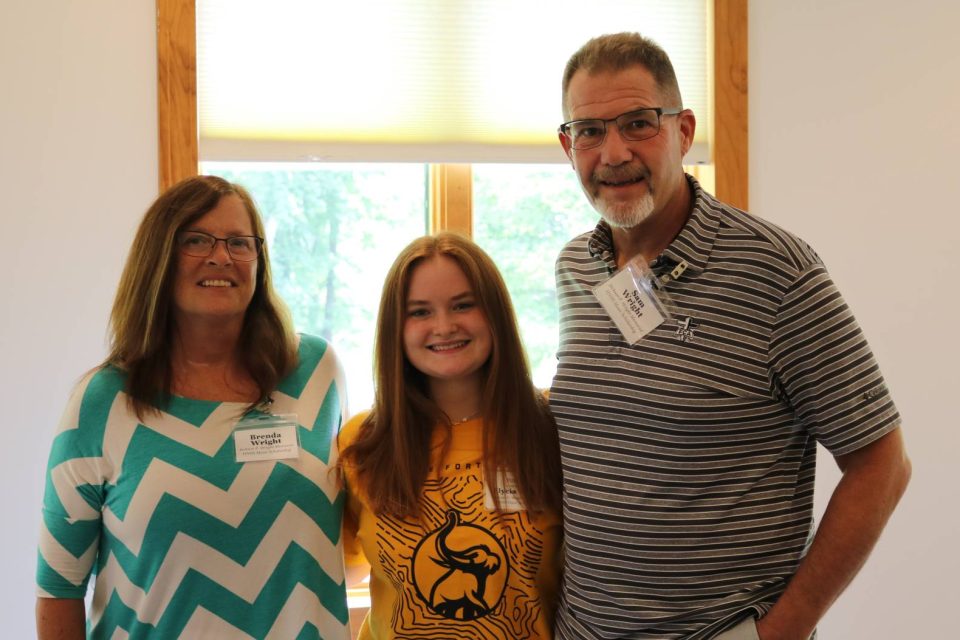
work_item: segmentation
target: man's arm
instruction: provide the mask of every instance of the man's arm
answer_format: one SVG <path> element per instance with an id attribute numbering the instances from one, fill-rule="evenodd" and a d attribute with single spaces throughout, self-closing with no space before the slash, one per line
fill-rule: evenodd
<path id="1" fill-rule="evenodd" d="M 832 495 L 809 551 L 781 597 L 768 613 L 757 622 L 760 640 L 806 640 L 814 630 L 818 622 L 862 567 L 904 491 L 911 475 L 911 466 L 905 452 L 901 430 L 897 428 L 876 441 L 853 452 L 836 458 L 843 475 Z"/>
<path id="2" fill-rule="evenodd" d="M 36 614 L 37 636 L 39 640 L 85 640 L 85 607 L 83 599 L 49 598 L 37 597 Z"/>

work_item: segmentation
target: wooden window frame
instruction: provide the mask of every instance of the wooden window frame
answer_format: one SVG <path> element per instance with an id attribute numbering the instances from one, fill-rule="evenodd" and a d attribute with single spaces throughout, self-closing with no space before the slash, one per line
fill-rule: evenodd
<path id="1" fill-rule="evenodd" d="M 713 64 L 710 144 L 716 196 L 724 201 L 742 209 L 748 209 L 748 149 L 747 0 L 713 0 L 708 7 L 712 14 Z M 197 107 L 196 48 L 196 19 L 195 0 L 156 0 L 157 16 L 158 118 L 159 187 L 161 192 L 183 179 L 196 175 L 199 170 L 199 139 Z M 431 164 L 429 174 L 430 203 L 429 203 L 430 230 L 453 230 L 472 237 L 472 166 L 468 164 Z M 365 613 L 363 609 L 350 610 L 351 624 L 355 634 Z"/>
<path id="2" fill-rule="evenodd" d="M 710 140 L 716 197 L 742 209 L 748 209 L 748 147 L 747 0 L 713 0 L 708 7 L 712 13 L 713 31 L 712 123 Z M 199 169 L 199 140 L 197 108 L 196 49 L 196 19 L 195 0 L 156 0 L 157 16 L 158 118 L 159 187 L 161 192 L 183 179 L 197 174 Z M 432 164 L 430 170 L 430 220 L 432 230 L 450 229 L 472 236 L 472 181 L 470 165 L 450 164 Z"/>
<path id="3" fill-rule="evenodd" d="M 159 190 L 163 192 L 181 180 L 199 174 L 199 144 L 198 135 L 196 57 L 196 9 L 195 0 L 156 0 L 157 21 L 158 128 Z"/>

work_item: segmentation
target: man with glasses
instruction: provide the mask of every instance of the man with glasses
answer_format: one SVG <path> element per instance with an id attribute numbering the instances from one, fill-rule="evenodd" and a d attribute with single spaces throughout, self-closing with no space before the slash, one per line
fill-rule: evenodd
<path id="1" fill-rule="evenodd" d="M 570 58 L 563 77 L 563 122 L 558 135 L 587 197 L 603 218 L 594 230 L 571 240 L 558 257 L 557 284 L 561 316 L 559 364 L 549 400 L 560 429 L 565 489 L 566 570 L 557 622 L 557 638 L 803 639 L 812 636 L 818 621 L 859 570 L 906 487 L 911 472 L 899 428 L 900 418 L 862 333 L 813 249 L 785 230 L 714 199 L 681 166 L 695 135 L 695 115 L 683 106 L 673 67 L 662 48 L 637 34 L 622 33 L 592 39 Z M 844 474 L 817 529 L 813 528 L 812 510 L 817 442 L 831 452 Z"/>

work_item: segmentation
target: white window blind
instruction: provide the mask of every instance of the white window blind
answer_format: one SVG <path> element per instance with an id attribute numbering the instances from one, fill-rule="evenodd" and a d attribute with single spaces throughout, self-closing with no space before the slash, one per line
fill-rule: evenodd
<path id="1" fill-rule="evenodd" d="M 563 67 L 570 55 L 590 37 L 618 31 L 637 31 L 656 40 L 668 52 L 675 67 L 686 107 L 697 114 L 697 139 L 685 162 L 692 164 L 709 161 L 707 0 L 540 1 L 516 0 L 197 0 L 197 56 L 200 153 L 203 160 L 276 160 L 462 162 L 564 162 L 555 131 L 562 119 L 560 93 Z"/>

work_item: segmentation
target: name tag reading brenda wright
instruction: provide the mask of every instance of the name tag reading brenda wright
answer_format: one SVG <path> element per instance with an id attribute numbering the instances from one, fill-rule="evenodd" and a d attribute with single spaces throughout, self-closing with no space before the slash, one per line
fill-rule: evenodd
<path id="1" fill-rule="evenodd" d="M 299 458 L 299 445 L 296 414 L 245 417 L 234 430 L 235 457 L 237 462 L 250 462 Z"/>

